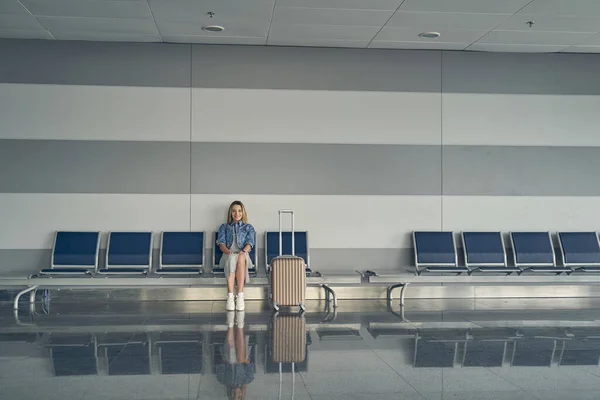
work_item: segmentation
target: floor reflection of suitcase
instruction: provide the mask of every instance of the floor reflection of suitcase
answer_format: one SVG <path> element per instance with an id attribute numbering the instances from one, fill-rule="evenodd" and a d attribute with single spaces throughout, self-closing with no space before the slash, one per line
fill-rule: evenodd
<path id="1" fill-rule="evenodd" d="M 306 324 L 304 316 L 292 315 L 283 315 L 274 317 L 273 328 L 273 361 L 276 363 L 298 363 L 304 361 L 306 357 Z"/>
<path id="2" fill-rule="evenodd" d="M 306 281 L 305 260 L 295 255 L 294 222 L 294 212 L 291 210 L 279 210 L 279 256 L 273 258 L 271 265 L 270 279 L 271 289 L 271 298 L 274 308 L 278 311 L 280 306 L 299 306 L 302 313 L 305 309 L 306 289 Z M 282 242 L 282 214 L 290 214 L 291 218 L 291 229 L 292 251 L 292 255 L 283 255 L 282 252 L 283 247 Z"/>
<path id="3" fill-rule="evenodd" d="M 295 364 L 305 361 L 306 355 L 306 324 L 304 315 L 291 315 L 279 316 L 274 317 L 272 334 L 273 344 L 273 362 L 279 363 L 279 400 L 282 395 L 283 380 L 282 363 L 291 363 L 292 369 L 292 399 L 294 398 L 295 390 Z"/>

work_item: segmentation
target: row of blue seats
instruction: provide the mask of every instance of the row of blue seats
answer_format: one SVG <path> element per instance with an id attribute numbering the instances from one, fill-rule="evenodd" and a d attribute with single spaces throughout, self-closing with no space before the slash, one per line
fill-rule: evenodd
<path id="1" fill-rule="evenodd" d="M 560 250 L 562 265 L 558 264 L 550 232 L 510 232 L 509 235 L 512 249 L 513 265 L 509 265 L 502 232 L 461 232 L 464 257 L 464 265 L 459 265 L 454 232 L 444 231 L 414 231 L 413 237 L 416 271 L 418 275 L 424 272 L 453 273 L 457 274 L 478 272 L 513 273 L 520 274 L 525 271 L 559 274 L 577 272 L 600 272 L 600 244 L 597 232 L 558 232 L 557 236 Z"/>
<path id="2" fill-rule="evenodd" d="M 104 267 L 100 267 L 99 260 L 101 232 L 77 231 L 56 231 L 52 250 L 50 267 L 41 270 L 41 275 L 105 274 L 147 274 L 152 270 L 153 232 L 109 232 Z M 205 232 L 161 232 L 158 267 L 155 272 L 159 274 L 201 274 L 205 266 Z M 267 272 L 270 271 L 271 260 L 279 254 L 279 232 L 265 232 L 265 265 Z M 310 270 L 308 232 L 296 231 L 294 235 L 296 254 L 305 259 L 307 274 Z M 223 253 L 216 244 L 217 232 L 213 233 L 213 273 L 222 274 L 224 270 L 218 266 Z M 282 237 L 283 254 L 291 254 L 292 240 L 291 232 L 283 232 Z M 257 259 L 256 248 L 249 253 L 254 266 L 249 270 L 252 275 L 256 274 Z"/>

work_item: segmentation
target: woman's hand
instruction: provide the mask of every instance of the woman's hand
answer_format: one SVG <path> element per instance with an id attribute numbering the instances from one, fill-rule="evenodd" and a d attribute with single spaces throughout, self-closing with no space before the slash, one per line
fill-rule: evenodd
<path id="1" fill-rule="evenodd" d="M 223 254 L 232 254 L 232 252 L 227 248 L 225 244 L 222 243 L 218 245 L 220 249 Z"/>

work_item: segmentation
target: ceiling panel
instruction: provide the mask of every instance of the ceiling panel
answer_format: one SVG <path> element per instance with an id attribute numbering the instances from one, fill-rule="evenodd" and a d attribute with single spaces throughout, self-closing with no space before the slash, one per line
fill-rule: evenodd
<path id="1" fill-rule="evenodd" d="M 504 14 L 514 14 L 532 0 L 407 0 L 400 6 L 400 11 L 416 11 L 439 12 L 477 13 Z"/>
<path id="2" fill-rule="evenodd" d="M 276 4 L 278 8 L 280 6 L 296 7 L 319 8 L 343 9 L 372 10 L 390 10 L 395 11 L 402 2 L 402 0 L 277 0 Z"/>
<path id="3" fill-rule="evenodd" d="M 30 15 L 10 15 L 0 14 L 0 30 L 45 30 L 35 18 Z"/>
<path id="4" fill-rule="evenodd" d="M 272 23 L 269 37 L 269 43 L 271 43 L 271 39 L 276 40 L 287 40 L 300 39 L 304 40 L 311 39 L 330 39 L 346 41 L 352 41 L 371 40 L 377 34 L 379 27 L 358 26 L 324 25 L 293 25 Z"/>
<path id="5" fill-rule="evenodd" d="M 464 29 L 491 30 L 509 17 L 505 14 L 476 14 L 454 13 L 415 12 L 406 12 L 398 11 L 389 21 L 385 27 L 410 27 L 419 28 L 423 31 L 437 31 L 447 29 Z"/>
<path id="6" fill-rule="evenodd" d="M 201 36 L 209 38 L 242 37 L 259 37 L 266 38 L 269 28 L 269 24 L 258 23 L 251 21 L 240 21 L 235 24 L 225 24 L 225 30 L 218 33 L 205 32 L 202 28 L 204 24 L 199 24 L 187 22 L 164 22 L 156 21 L 161 35 L 180 36 Z"/>
<path id="7" fill-rule="evenodd" d="M 558 52 L 564 49 L 566 46 L 556 45 L 552 46 L 530 45 L 523 45 L 501 44 L 483 44 L 477 43 L 470 46 L 467 50 L 477 51 L 500 52 L 527 53 L 545 53 Z"/>
<path id="8" fill-rule="evenodd" d="M 585 39 L 591 35 L 587 33 L 551 32 L 498 31 L 493 31 L 477 42 L 479 43 L 502 44 L 540 45 L 562 45 L 566 46 L 575 44 Z"/>
<path id="9" fill-rule="evenodd" d="M 192 9 L 196 8 L 213 10 L 227 10 L 243 8 L 253 8 L 266 6 L 271 8 L 275 5 L 275 0 L 242 0 L 244 1 L 236 0 L 147 0 L 151 8 L 155 6 L 175 8 L 179 9 L 183 8 Z M 109 0 L 101 0 L 104 1 L 111 1 Z M 145 2 L 146 0 L 141 0 Z"/>
<path id="10" fill-rule="evenodd" d="M 147 2 L 107 1 L 89 0 L 84 1 L 78 0 L 54 0 L 50 2 L 46 0 L 21 0 L 30 12 L 37 16 L 81 17 L 118 18 L 152 18 Z"/>
<path id="11" fill-rule="evenodd" d="M 414 42 L 431 43 L 439 42 L 472 43 L 480 38 L 488 32 L 487 30 L 465 30 L 455 29 L 437 30 L 442 35 L 437 39 L 425 39 L 418 36 L 423 31 L 418 28 L 391 28 L 385 27 L 374 39 L 378 41 Z"/>
<path id="12" fill-rule="evenodd" d="M 242 0 L 0 0 L 0 37 L 37 38 L 65 40 L 91 40 L 95 41 L 204 43 L 336 47 L 363 47 L 397 49 L 424 49 L 533 52 L 550 51 L 595 52 L 600 45 L 600 0 Z M 201 30 L 204 25 L 221 25 L 226 29 L 218 34 Z M 441 37 L 434 39 L 422 39 L 417 34 L 430 31 L 439 32 Z M 529 20 L 536 21 L 532 27 L 526 26 Z"/>
<path id="13" fill-rule="evenodd" d="M 266 37 L 259 38 L 257 37 L 226 37 L 210 36 L 188 35 L 165 35 L 161 35 L 164 42 L 169 43 L 193 43 L 216 44 L 224 44 L 247 45 L 266 45 Z"/>
<path id="14" fill-rule="evenodd" d="M 600 32 L 600 17 L 566 16 L 540 15 L 517 14 L 512 16 L 497 27 L 496 30 L 542 31 L 577 32 Z M 532 21 L 536 22 L 530 27 L 526 23 Z"/>
<path id="15" fill-rule="evenodd" d="M 427 43 L 421 42 L 394 42 L 373 40 L 369 46 L 369 48 L 387 49 L 418 49 L 441 50 L 463 50 L 468 47 L 470 43 L 436 42 Z"/>
<path id="16" fill-rule="evenodd" d="M 157 34 L 124 34 L 100 32 L 91 32 L 88 31 L 84 32 L 62 32 L 54 33 L 55 38 L 58 40 L 73 40 L 96 41 L 123 42 L 160 42 L 162 38 Z"/>
<path id="17" fill-rule="evenodd" d="M 276 6 L 273 18 L 273 22 L 281 24 L 297 24 L 320 25 L 325 25 L 376 26 L 380 27 L 384 25 L 392 15 L 394 11 L 368 10 L 345 10 L 300 8 L 284 7 Z"/>
<path id="18" fill-rule="evenodd" d="M 366 48 L 371 40 L 345 40 L 333 39 L 313 38 L 295 37 L 297 38 L 285 39 L 269 38 L 268 44 L 272 46 L 295 46 L 324 47 L 347 48 Z"/>
<path id="19" fill-rule="evenodd" d="M 600 1 L 596 0 L 535 0 L 520 12 L 527 14 L 564 15 L 595 16 L 600 16 Z"/>
<path id="20" fill-rule="evenodd" d="M 48 31 L 40 30 L 0 30 L 0 37 L 3 38 L 31 39 L 53 39 L 52 35 Z"/>
<path id="21" fill-rule="evenodd" d="M 205 23 L 210 20 L 211 23 L 218 24 L 224 21 L 249 19 L 254 20 L 270 21 L 273 13 L 273 1 L 266 5 L 251 1 L 237 2 L 227 1 L 217 2 L 205 1 L 201 2 L 190 0 L 149 0 L 150 7 L 156 20 L 175 22 L 200 22 Z M 212 18 L 206 13 L 210 12 L 216 13 Z"/>
<path id="22" fill-rule="evenodd" d="M 99 18 L 83 18 L 61 17 L 38 17 L 39 22 L 51 32 L 101 32 L 124 33 L 153 34 L 157 33 L 157 29 L 153 20 L 133 19 L 129 19 L 121 18 L 117 19 Z"/>
<path id="23" fill-rule="evenodd" d="M 0 14 L 17 15 L 29 15 L 29 12 L 16 0 L 2 0 L 0 3 Z"/>

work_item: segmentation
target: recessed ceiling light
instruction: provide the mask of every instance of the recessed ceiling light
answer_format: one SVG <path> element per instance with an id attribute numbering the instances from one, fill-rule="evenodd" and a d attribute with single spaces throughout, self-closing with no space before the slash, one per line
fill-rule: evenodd
<path id="1" fill-rule="evenodd" d="M 202 27 L 203 30 L 209 32 L 222 32 L 224 29 L 224 27 L 216 25 L 208 25 Z"/>
<path id="2" fill-rule="evenodd" d="M 420 33 L 418 36 L 422 38 L 433 39 L 431 38 L 436 38 L 440 37 L 440 33 L 436 32 L 422 32 L 424 33 Z"/>

